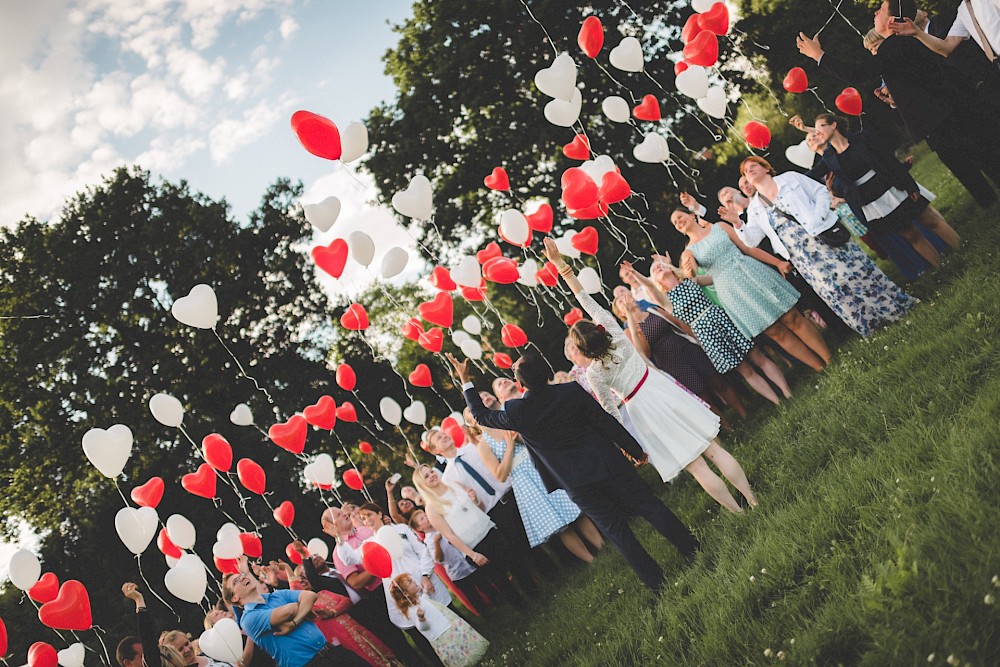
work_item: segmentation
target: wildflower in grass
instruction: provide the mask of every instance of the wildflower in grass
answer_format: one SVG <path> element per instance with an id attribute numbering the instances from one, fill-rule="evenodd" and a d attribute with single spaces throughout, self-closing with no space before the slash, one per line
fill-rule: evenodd
<path id="1" fill-rule="evenodd" d="M 783 651 L 779 651 L 776 655 L 776 657 L 780 660 L 784 660 L 786 656 L 785 652 Z"/>
<path id="2" fill-rule="evenodd" d="M 749 578 L 749 579 L 751 582 L 755 582 L 755 576 L 751 575 Z"/>
<path id="3" fill-rule="evenodd" d="M 960 660 L 951 653 L 946 659 L 947 663 L 956 667 L 960 664 Z"/>
<path id="4" fill-rule="evenodd" d="M 984 598 L 984 603 L 988 605 L 993 605 L 995 601 L 995 597 L 991 594 L 987 594 Z"/>
<path id="5" fill-rule="evenodd" d="M 1000 575 L 999 575 L 994 574 L 991 580 L 995 587 L 1000 587 Z"/>
<path id="6" fill-rule="evenodd" d="M 928 663 L 932 663 L 934 660 L 936 656 L 936 654 L 932 652 L 932 653 L 928 655 L 927 660 Z"/>
<path id="7" fill-rule="evenodd" d="M 767 572 L 766 568 L 762 568 L 761 570 L 761 574 L 767 574 Z"/>
<path id="8" fill-rule="evenodd" d="M 764 656 L 769 658 L 773 656 L 773 652 L 771 648 L 766 648 L 763 653 L 764 653 Z"/>

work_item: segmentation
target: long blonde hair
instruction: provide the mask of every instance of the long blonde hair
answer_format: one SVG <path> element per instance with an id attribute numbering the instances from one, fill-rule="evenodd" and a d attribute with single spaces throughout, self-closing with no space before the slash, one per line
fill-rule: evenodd
<path id="1" fill-rule="evenodd" d="M 180 653 L 172 646 L 168 644 L 159 645 L 159 651 L 161 659 L 161 667 L 186 667 L 186 663 Z"/>
<path id="2" fill-rule="evenodd" d="M 444 515 L 444 509 L 451 506 L 452 503 L 429 487 L 424 480 L 422 473 L 423 469 L 430 469 L 430 465 L 422 464 L 416 467 L 412 477 L 413 483 L 425 501 L 425 507 L 430 507 L 436 510 L 440 514 Z M 449 485 L 442 480 L 442 485 L 448 488 L 452 488 Z"/>

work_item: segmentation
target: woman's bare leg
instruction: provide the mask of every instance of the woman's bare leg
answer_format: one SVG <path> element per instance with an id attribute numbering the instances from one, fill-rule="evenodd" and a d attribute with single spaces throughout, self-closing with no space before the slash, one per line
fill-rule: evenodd
<path id="1" fill-rule="evenodd" d="M 769 379 L 781 390 L 785 398 L 791 398 L 791 392 L 786 379 L 779 366 L 767 355 L 755 347 L 749 353 L 749 358 L 764 374 Z"/>
<path id="2" fill-rule="evenodd" d="M 748 362 L 744 360 L 736 369 L 751 387 L 758 393 L 774 404 L 779 404 L 780 400 L 770 385 L 765 378 L 758 374 Z"/>
<path id="3" fill-rule="evenodd" d="M 946 221 L 939 211 L 929 204 L 925 209 L 918 217 L 918 223 L 924 227 L 932 231 L 943 240 L 945 244 L 954 249 L 959 247 L 961 242 L 960 236 Z"/>
<path id="4" fill-rule="evenodd" d="M 794 333 L 779 320 L 766 329 L 763 333 L 768 336 L 778 345 L 790 355 L 803 363 L 817 372 L 822 371 L 824 367 L 823 360 L 817 355 Z"/>
<path id="5" fill-rule="evenodd" d="M 781 317 L 781 321 L 815 354 L 823 360 L 824 366 L 829 364 L 831 360 L 831 353 L 821 334 L 815 324 L 805 318 L 798 310 L 794 308 Z"/>
<path id="6" fill-rule="evenodd" d="M 582 561 L 589 564 L 594 560 L 593 556 L 576 532 L 571 526 L 568 526 L 559 533 L 559 539 L 569 552 Z"/>
<path id="7" fill-rule="evenodd" d="M 604 541 L 603 537 L 591 519 L 586 514 L 582 514 L 571 524 L 582 537 L 592 546 L 596 549 L 600 549 L 604 546 Z"/>
<path id="8" fill-rule="evenodd" d="M 718 439 L 714 439 L 702 456 L 708 458 L 718 468 L 725 478 L 737 488 L 751 506 L 757 506 L 757 500 L 751 489 L 749 482 L 744 471 L 738 461 L 726 450 L 719 443 Z"/>
<path id="9" fill-rule="evenodd" d="M 700 456 L 685 468 L 696 480 L 708 494 L 720 504 L 731 512 L 738 513 L 742 511 L 723 480 L 710 468 L 704 458 Z"/>

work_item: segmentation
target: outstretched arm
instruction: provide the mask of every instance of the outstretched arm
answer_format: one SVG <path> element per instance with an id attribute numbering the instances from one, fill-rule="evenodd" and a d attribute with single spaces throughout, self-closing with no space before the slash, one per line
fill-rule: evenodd
<path id="1" fill-rule="evenodd" d="M 918 26 L 910 18 L 905 18 L 902 23 L 889 22 L 889 30 L 895 34 L 914 37 L 930 50 L 947 58 L 965 38 L 955 35 L 948 35 L 943 39 L 933 36 Z"/>

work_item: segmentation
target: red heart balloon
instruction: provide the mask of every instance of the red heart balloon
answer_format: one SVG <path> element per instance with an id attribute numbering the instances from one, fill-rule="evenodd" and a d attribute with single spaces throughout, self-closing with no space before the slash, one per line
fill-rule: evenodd
<path id="1" fill-rule="evenodd" d="M 36 583 L 29 588 L 28 595 L 31 599 L 42 604 L 48 603 L 57 597 L 59 590 L 59 582 L 57 576 L 53 573 L 49 572 L 42 575 Z M 0 651 L 0 655 L 4 655 L 5 651 Z"/>
<path id="2" fill-rule="evenodd" d="M 520 277 L 518 266 L 516 261 L 510 258 L 504 257 L 491 259 L 483 265 L 483 275 L 488 280 L 500 284 L 512 284 L 517 281 Z"/>
<path id="3" fill-rule="evenodd" d="M 563 146 L 563 154 L 568 158 L 576 160 L 587 160 L 590 155 L 589 139 L 583 134 L 576 134 L 572 142 Z"/>
<path id="4" fill-rule="evenodd" d="M 268 431 L 268 436 L 274 444 L 295 454 L 299 454 L 303 452 L 308 430 L 307 426 L 307 418 L 300 415 L 294 415 L 285 422 L 273 424 Z M 315 420 L 323 424 L 316 423 L 317 426 L 331 430 L 336 421 L 335 404 L 332 398 L 327 396 L 321 398 L 316 404 L 305 409 L 318 408 L 310 413 Z M 329 402 L 324 402 L 323 398 L 328 398 Z"/>
<path id="5" fill-rule="evenodd" d="M 362 543 L 361 549 L 362 555 L 362 564 L 366 571 L 378 578 L 388 578 L 393 572 L 392 560 L 388 551 L 381 545 L 373 541 Z"/>
<path id="6" fill-rule="evenodd" d="M 59 630 L 67 630 L 82 631 L 92 628 L 92 616 L 89 596 L 83 584 L 75 580 L 68 580 L 60 587 L 59 592 L 55 599 L 41 606 L 38 612 L 39 620 L 48 627 Z"/>
<path id="7" fill-rule="evenodd" d="M 513 361 L 509 354 L 501 352 L 497 352 L 493 354 L 493 361 L 498 368 L 504 369 L 508 369 L 512 367 Z"/>
<path id="8" fill-rule="evenodd" d="M 442 291 L 438 293 L 433 300 L 418 304 L 418 312 L 423 319 L 432 324 L 447 328 L 451 327 L 453 323 L 453 302 L 450 293 Z"/>
<path id="9" fill-rule="evenodd" d="M 365 330 L 369 325 L 368 317 L 364 307 L 360 304 L 354 302 L 341 317 L 340 320 L 341 325 L 350 330 L 359 331 Z"/>
<path id="10" fill-rule="evenodd" d="M 541 233 L 548 233 L 552 230 L 553 222 L 553 211 L 552 207 L 548 202 L 544 202 L 534 213 L 525 215 L 531 230 Z"/>
<path id="11" fill-rule="evenodd" d="M 757 121 L 750 121 L 744 127 L 743 132 L 744 138 L 748 145 L 754 148 L 762 149 L 767 147 L 770 143 L 771 135 L 767 126 Z"/>
<path id="12" fill-rule="evenodd" d="M 264 493 L 266 486 L 266 476 L 262 467 L 250 458 L 243 458 L 237 464 L 237 472 L 239 481 L 247 490 L 260 495 Z"/>
<path id="13" fill-rule="evenodd" d="M 462 287 L 461 292 L 462 296 L 468 301 L 483 301 L 486 297 L 486 286 L 484 284 L 477 288 L 471 287 Z"/>
<path id="14" fill-rule="evenodd" d="M 357 379 L 355 373 L 350 365 L 346 363 L 340 363 L 337 368 L 335 376 L 336 381 L 339 387 L 346 391 L 353 391 L 356 385 Z"/>
<path id="15" fill-rule="evenodd" d="M 239 567 L 237 559 L 222 559 L 217 556 L 213 556 L 214 565 L 221 574 L 239 574 Z"/>
<path id="16" fill-rule="evenodd" d="M 359 450 L 363 453 L 369 455 L 373 453 L 373 448 L 372 444 L 366 441 L 359 442 Z"/>
<path id="17" fill-rule="evenodd" d="M 709 67 L 715 64 L 718 59 L 718 38 L 714 33 L 708 30 L 702 30 L 683 48 L 683 59 L 691 65 L 696 65 L 705 67 Z"/>
<path id="18" fill-rule="evenodd" d="M 231 445 L 224 437 L 217 433 L 213 433 L 204 437 L 202 443 L 202 452 L 205 459 L 211 466 L 217 470 L 224 471 L 229 471 L 232 465 L 233 454 Z"/>
<path id="19" fill-rule="evenodd" d="M 549 287 L 555 287 L 558 283 L 558 270 L 552 262 L 546 262 L 540 270 L 536 274 L 536 281 L 539 283 Z"/>
<path id="20" fill-rule="evenodd" d="M 342 154 L 342 148 L 339 130 L 333 122 L 323 116 L 307 111 L 301 110 L 295 112 L 291 118 L 291 126 L 303 147 L 312 154 L 330 160 L 339 160 Z"/>
<path id="21" fill-rule="evenodd" d="M 244 555 L 252 559 L 262 557 L 262 542 L 259 536 L 253 533 L 240 533 L 240 539 Z"/>
<path id="22" fill-rule="evenodd" d="M 458 286 L 451 277 L 449 269 L 439 266 L 434 268 L 431 273 L 430 280 L 432 286 L 439 290 L 446 291 L 451 291 L 456 290 Z"/>
<path id="23" fill-rule="evenodd" d="M 294 520 L 295 512 L 294 506 L 290 501 L 286 500 L 273 510 L 273 515 L 276 521 L 282 526 L 287 528 L 291 526 Z"/>
<path id="24" fill-rule="evenodd" d="M 501 339 L 503 344 L 508 347 L 518 348 L 524 345 L 528 342 L 528 338 L 524 332 L 519 326 L 512 324 L 507 324 L 502 327 L 501 334 Z"/>
<path id="25" fill-rule="evenodd" d="M 804 69 L 800 67 L 794 67 L 788 71 L 783 81 L 783 86 L 786 91 L 793 93 L 801 93 L 808 89 L 808 80 L 807 75 Z"/>
<path id="26" fill-rule="evenodd" d="M 487 188 L 498 191 L 508 191 L 510 188 L 509 179 L 506 170 L 501 167 L 495 167 L 490 175 L 486 176 L 484 179 L 484 183 Z"/>
<path id="27" fill-rule="evenodd" d="M 441 429 L 451 437 L 456 447 L 462 447 L 465 441 L 465 435 L 461 428 L 457 423 L 446 426 L 442 423 Z"/>
<path id="28" fill-rule="evenodd" d="M 603 175 L 601 184 L 599 191 L 600 203 L 608 205 L 620 202 L 626 200 L 631 194 L 631 189 L 628 183 L 620 173 L 616 171 L 609 171 Z"/>
<path id="29" fill-rule="evenodd" d="M 411 384 L 420 387 L 429 387 L 433 384 L 429 367 L 425 364 L 421 363 L 416 366 L 413 371 L 409 374 L 408 378 Z"/>
<path id="30" fill-rule="evenodd" d="M 583 220 L 587 220 L 606 217 L 609 209 L 607 203 L 600 201 L 593 205 L 582 209 L 571 209 L 567 210 L 567 214 L 574 219 Z"/>
<path id="31" fill-rule="evenodd" d="M 582 51 L 590 58 L 594 59 L 604 45 L 604 28 L 599 19 L 595 16 L 589 16 L 583 22 L 580 30 L 578 34 L 578 44 Z"/>
<path id="32" fill-rule="evenodd" d="M 213 468 L 207 462 L 200 465 L 195 473 L 185 474 L 181 480 L 181 485 L 185 490 L 194 495 L 210 499 L 215 498 L 217 478 Z"/>
<path id="33" fill-rule="evenodd" d="M 675 76 L 679 75 L 682 72 L 688 69 L 689 65 L 683 60 L 678 62 L 674 66 L 674 70 Z"/>
<path id="34" fill-rule="evenodd" d="M 424 330 L 422 324 L 418 318 L 412 318 L 401 326 L 401 334 L 407 339 L 416 341 Z"/>
<path id="35" fill-rule="evenodd" d="M 314 263 L 322 270 L 334 278 L 339 278 L 342 274 L 345 267 L 349 252 L 349 247 L 347 243 L 344 239 L 336 238 L 327 246 L 317 246 L 311 249 L 311 253 Z"/>
<path id="36" fill-rule="evenodd" d="M 729 11 L 724 2 L 715 2 L 709 10 L 700 14 L 699 19 L 699 24 L 702 29 L 709 31 L 719 36 L 725 35 L 729 32 L 730 22 Z"/>
<path id="37" fill-rule="evenodd" d="M 321 429 L 328 430 L 333 430 L 336 423 L 336 404 L 333 398 L 325 394 L 314 404 L 303 409 L 303 416 L 305 421 L 309 424 Z M 302 428 L 302 437 L 304 445 L 306 429 Z M 298 445 L 297 439 L 293 444 Z"/>
<path id="38" fill-rule="evenodd" d="M 862 100 L 859 91 L 851 86 L 843 90 L 837 97 L 835 101 L 836 107 L 843 113 L 854 116 L 860 116 L 862 112 Z"/>
<path id="39" fill-rule="evenodd" d="M 36 642 L 30 646 L 27 655 L 27 663 L 28 667 L 58 667 L 58 658 L 56 650 L 50 645 L 44 642 Z"/>
<path id="40" fill-rule="evenodd" d="M 174 544 L 170 538 L 165 528 L 160 529 L 157 539 L 157 547 L 163 554 L 172 558 L 179 559 L 184 553 Z"/>
<path id="41" fill-rule="evenodd" d="M 700 23 L 700 14 L 692 14 L 686 21 L 682 29 L 681 35 L 682 43 L 686 45 L 702 30 Z"/>
<path id="42" fill-rule="evenodd" d="M 302 565 L 302 558 L 300 554 L 294 549 L 293 543 L 289 543 L 286 547 L 285 553 L 291 562 L 297 565 Z"/>
<path id="43" fill-rule="evenodd" d="M 491 242 L 481 250 L 476 253 L 477 261 L 481 264 L 485 264 L 485 262 L 496 257 L 502 256 L 502 251 L 499 245 L 495 242 Z"/>
<path id="44" fill-rule="evenodd" d="M 633 108 L 633 114 L 636 119 L 646 121 L 657 121 L 661 119 L 661 113 L 659 104 L 657 99 L 654 95 L 648 94 L 643 97 L 642 102 Z"/>
<path id="45" fill-rule="evenodd" d="M 6 656 L 7 652 L 8 644 L 8 639 L 6 627 L 2 619 L 0 619 L 0 656 Z"/>
<path id="46" fill-rule="evenodd" d="M 426 350 L 437 353 L 441 351 L 443 344 L 444 336 L 441 329 L 435 327 L 421 334 L 418 340 L 418 344 Z"/>
<path id="47" fill-rule="evenodd" d="M 590 255 L 595 255 L 598 247 L 599 237 L 596 228 L 589 226 L 581 230 L 571 238 L 571 246 L 582 253 Z"/>
<path id="48" fill-rule="evenodd" d="M 352 468 L 347 470 L 343 473 L 343 481 L 348 487 L 354 490 L 361 490 L 364 486 L 361 474 L 359 473 L 357 469 Z"/>
<path id="49" fill-rule="evenodd" d="M 132 500 L 141 506 L 147 507 L 156 508 L 162 499 L 164 491 L 164 480 L 160 477 L 154 476 L 145 483 L 132 489 L 130 493 Z"/>
<path id="50" fill-rule="evenodd" d="M 597 203 L 598 197 L 598 187 L 592 177 L 580 168 L 573 167 L 566 170 L 561 177 L 562 200 L 568 209 L 584 209 Z"/>
<path id="51" fill-rule="evenodd" d="M 572 327 L 575 323 L 583 318 L 583 314 L 580 308 L 575 307 L 563 316 L 563 321 L 568 327 Z"/>
<path id="52" fill-rule="evenodd" d="M 355 408 L 352 403 L 344 401 L 337 409 L 336 412 L 337 419 L 345 422 L 352 423 L 357 422 L 357 416 Z"/>

